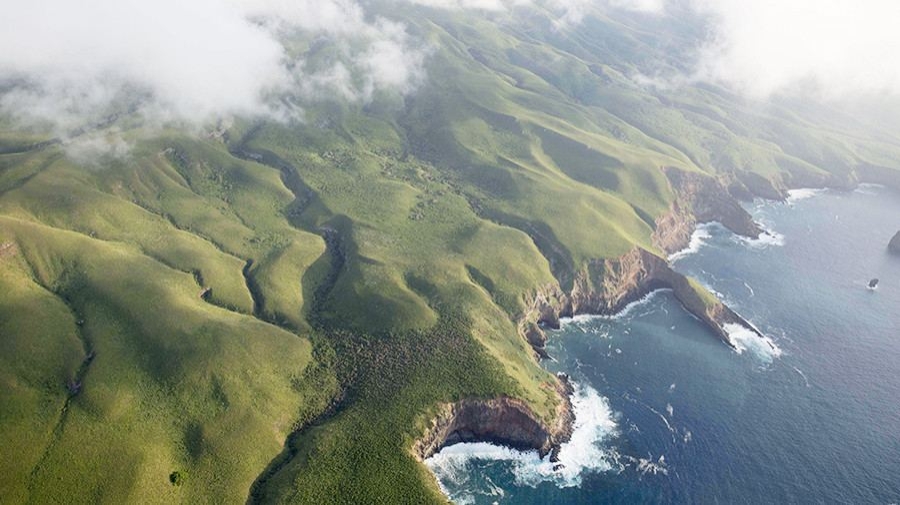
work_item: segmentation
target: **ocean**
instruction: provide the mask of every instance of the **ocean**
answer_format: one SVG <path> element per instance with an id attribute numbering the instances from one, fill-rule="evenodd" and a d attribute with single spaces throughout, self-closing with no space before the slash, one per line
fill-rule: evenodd
<path id="1" fill-rule="evenodd" d="M 775 348 L 750 334 L 733 334 L 737 350 L 728 347 L 682 309 L 670 292 L 658 291 L 615 317 L 577 317 L 549 336 L 547 369 L 569 373 L 575 383 L 576 431 L 571 441 L 563 446 L 560 470 L 533 452 L 525 453 L 487 444 L 460 444 L 446 448 L 426 462 L 452 501 L 462 504 L 699 503 L 849 503 L 900 504 L 900 258 L 887 254 L 887 244 L 900 227 L 900 193 L 882 187 L 866 185 L 852 192 L 799 190 L 785 203 L 759 201 L 746 207 L 772 234 L 756 242 L 739 238 L 716 224 L 702 226 L 694 235 L 689 249 L 672 257 L 675 269 L 698 279 L 765 334 Z M 878 290 L 866 289 L 870 278 L 880 278 Z"/>

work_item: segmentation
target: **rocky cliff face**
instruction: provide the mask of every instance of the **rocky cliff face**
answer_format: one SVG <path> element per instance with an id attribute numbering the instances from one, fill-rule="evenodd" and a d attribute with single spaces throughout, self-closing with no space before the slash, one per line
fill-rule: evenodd
<path id="1" fill-rule="evenodd" d="M 853 182 L 871 183 L 884 185 L 896 189 L 900 189 L 900 170 L 871 164 L 862 164 L 856 167 L 855 174 L 856 180 Z"/>
<path id="2" fill-rule="evenodd" d="M 772 200 L 785 200 L 787 196 L 787 188 L 782 177 L 779 174 L 774 181 L 752 172 L 738 172 L 730 175 L 731 182 L 729 186 L 729 192 L 734 196 L 746 201 L 751 200 L 757 197 Z"/>
<path id="3" fill-rule="evenodd" d="M 450 404 L 444 404 L 426 432 L 413 446 L 412 452 L 420 461 L 426 459 L 444 447 L 462 442 L 492 442 L 522 450 L 538 450 L 542 457 L 550 453 L 553 460 L 560 446 L 570 438 L 575 420 L 569 398 L 573 391 L 566 375 L 559 375 L 557 389 L 562 400 L 557 410 L 556 421 L 551 425 L 542 422 L 523 401 L 507 397 L 489 399 L 468 399 Z"/>
<path id="4" fill-rule="evenodd" d="M 540 356 L 546 356 L 543 348 L 546 338 L 540 326 L 558 328 L 560 318 L 583 314 L 612 315 L 622 310 L 629 304 L 658 289 L 669 288 L 685 309 L 703 322 L 723 341 L 731 345 L 730 339 L 722 327 L 732 322 L 753 329 L 751 325 L 723 304 L 671 268 L 666 260 L 638 246 L 622 257 L 592 261 L 576 274 L 571 292 L 565 293 L 557 286 L 545 286 L 528 296 L 526 312 L 520 323 L 520 332 Z M 669 255 L 687 247 L 697 224 L 716 221 L 736 234 L 750 238 L 757 238 L 764 232 L 740 204 L 727 187 L 718 180 L 704 174 L 688 172 L 674 168 L 663 168 L 676 198 L 669 212 L 658 219 L 653 237 L 654 245 Z M 753 179 L 749 181 L 736 180 L 748 194 L 756 195 L 763 190 L 775 198 L 783 194 L 773 186 L 762 188 L 762 183 Z"/>
<path id="5" fill-rule="evenodd" d="M 643 249 L 637 247 L 621 258 L 594 261 L 576 277 L 574 288 L 570 294 L 562 293 L 557 287 L 549 287 L 535 292 L 529 299 L 529 304 L 524 321 L 520 326 L 523 335 L 541 355 L 546 338 L 540 326 L 558 328 L 560 318 L 584 314 L 597 315 L 612 315 L 622 310 L 629 304 L 659 289 L 671 289 L 674 295 L 684 308 L 703 322 L 724 342 L 731 345 L 729 338 L 722 326 L 731 323 L 740 324 L 752 330 L 752 326 L 722 303 L 711 296 L 706 296 L 683 275 L 671 269 L 667 261 Z"/>
<path id="6" fill-rule="evenodd" d="M 669 255 L 688 246 L 692 234 L 698 224 L 716 221 L 738 235 L 756 238 L 763 232 L 728 189 L 716 179 L 702 174 L 682 171 L 674 168 L 665 168 L 664 170 L 676 198 L 669 212 L 657 219 L 655 232 L 653 236 L 654 245 Z"/>
<path id="7" fill-rule="evenodd" d="M 888 247 L 890 252 L 896 255 L 900 255 L 900 230 L 895 235 L 890 242 Z"/>

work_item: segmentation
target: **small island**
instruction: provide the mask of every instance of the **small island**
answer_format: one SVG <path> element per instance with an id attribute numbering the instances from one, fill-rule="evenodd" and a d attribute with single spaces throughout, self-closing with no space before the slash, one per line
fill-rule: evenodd
<path id="1" fill-rule="evenodd" d="M 900 230 L 894 236 L 890 242 L 888 248 L 891 253 L 896 255 L 900 255 Z"/>

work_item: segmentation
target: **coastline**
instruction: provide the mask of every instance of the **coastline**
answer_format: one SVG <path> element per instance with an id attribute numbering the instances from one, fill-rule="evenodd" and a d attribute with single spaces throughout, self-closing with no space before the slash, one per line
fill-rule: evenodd
<path id="1" fill-rule="evenodd" d="M 754 325 L 728 307 L 717 297 L 690 279 L 674 270 L 671 265 L 683 254 L 690 254 L 694 232 L 706 225 L 718 223 L 739 237 L 758 241 L 763 235 L 776 236 L 755 221 L 740 203 L 758 198 L 791 204 L 800 199 L 812 196 L 796 192 L 828 190 L 851 191 L 865 183 L 900 188 L 900 174 L 895 181 L 863 176 L 848 184 L 835 178 L 823 178 L 820 185 L 806 185 L 798 178 L 792 178 L 790 183 L 765 187 L 744 185 L 745 193 L 717 179 L 664 168 L 676 197 L 670 212 L 659 217 L 653 243 L 665 257 L 637 246 L 620 258 L 591 261 L 585 268 L 575 274 L 572 290 L 566 294 L 558 283 L 535 289 L 526 299 L 528 308 L 518 321 L 519 335 L 530 344 L 537 360 L 550 358 L 544 348 L 547 339 L 544 328 L 559 329 L 561 325 L 578 317 L 618 317 L 660 290 L 670 290 L 687 312 L 699 320 L 724 343 L 739 353 L 746 348 L 732 336 L 741 331 L 749 332 L 771 348 L 773 355 L 780 355 L 780 349 Z M 514 399 L 466 400 L 441 406 L 439 415 L 432 421 L 431 426 L 414 444 L 412 452 L 420 462 L 446 447 L 462 442 L 488 442 L 522 450 L 537 450 L 541 457 L 551 454 L 551 460 L 571 437 L 574 418 L 571 400 L 572 386 L 564 375 L 557 384 L 560 400 L 556 421 L 550 426 L 538 419 L 524 403 Z M 524 430 L 510 429 L 503 421 L 511 416 L 530 428 Z"/>
<path id="2" fill-rule="evenodd" d="M 719 227 L 702 251 L 678 264 L 679 271 L 698 276 L 758 324 L 785 352 L 774 357 L 765 342 L 755 341 L 740 354 L 713 344 L 700 326 L 675 306 L 669 293 L 656 295 L 647 307 L 637 307 L 624 319 L 595 318 L 566 328 L 560 333 L 549 333 L 548 351 L 558 360 L 547 367 L 571 373 L 577 383 L 596 388 L 609 400 L 618 417 L 619 437 L 595 443 L 603 450 L 617 455 L 625 470 L 583 469 L 583 486 L 572 490 L 549 478 L 536 490 L 529 479 L 533 467 L 500 451 L 493 452 L 465 445 L 428 464 L 454 499 L 490 503 L 490 491 L 501 488 L 505 502 L 531 501 L 549 497 L 561 503 L 582 503 L 598 496 L 621 502 L 664 501 L 689 504 L 701 493 L 727 500 L 746 495 L 757 501 L 777 501 L 786 494 L 765 484 L 791 468 L 798 476 L 787 485 L 793 494 L 812 486 L 817 497 L 842 496 L 849 501 L 864 501 L 870 488 L 888 501 L 897 493 L 889 484 L 890 470 L 865 457 L 879 453 L 878 461 L 895 458 L 884 438 L 890 429 L 855 439 L 856 428 L 867 420 L 891 426 L 896 379 L 870 398 L 867 393 L 880 375 L 895 369 L 897 319 L 889 308 L 897 304 L 900 264 L 884 252 L 884 238 L 895 234 L 899 193 L 890 188 L 864 185 L 852 191 L 825 191 L 794 206 L 759 200 L 745 207 L 756 217 L 787 237 L 785 247 L 752 248 Z M 820 433 L 827 433 L 829 488 L 815 488 L 822 468 L 803 466 L 803 462 L 821 455 Z M 634 459 L 665 457 L 670 476 L 646 477 Z M 842 477 L 841 457 L 860 445 L 866 448 L 855 453 L 867 476 Z M 860 398 L 869 408 L 833 424 L 846 408 L 845 398 Z M 853 383 L 852 392 L 834 391 L 833 387 L 859 375 L 858 368 L 865 368 L 867 380 Z M 779 464 L 773 466 L 767 457 L 747 462 L 747 446 L 775 455 Z M 869 275 L 881 277 L 885 289 L 873 294 L 864 288 Z M 857 478 L 865 479 L 865 488 L 846 487 Z M 833 402 L 818 402 L 822 391 L 832 393 Z M 735 483 L 727 479 L 738 473 L 746 478 Z M 805 422 L 815 413 L 814 430 Z M 891 405 L 890 410 L 879 410 L 879 405 Z"/>
<path id="3" fill-rule="evenodd" d="M 532 347 L 536 360 L 549 358 L 544 348 L 546 341 L 545 327 L 559 329 L 561 318 L 584 315 L 612 317 L 660 289 L 669 289 L 688 312 L 701 321 L 725 344 L 736 349 L 725 328 L 727 324 L 739 324 L 751 331 L 758 331 L 700 285 L 675 271 L 666 257 L 637 246 L 619 258 L 593 260 L 571 275 L 574 279 L 570 292 L 564 292 L 559 282 L 539 288 L 526 295 L 526 310 L 517 320 L 519 335 Z M 556 389 L 560 399 L 555 420 L 549 424 L 538 418 L 525 403 L 512 398 L 468 399 L 439 406 L 439 412 L 422 435 L 415 440 L 411 452 L 420 462 L 444 448 L 462 442 L 497 442 L 513 448 L 538 450 L 541 456 L 555 454 L 571 436 L 574 417 L 571 400 L 572 388 L 566 377 L 557 377 Z M 694 229 L 699 224 L 718 220 L 735 233 L 755 240 L 764 232 L 721 182 L 711 177 L 670 168 L 662 168 L 676 198 L 669 213 L 659 217 L 653 239 L 655 247 L 666 254 L 688 247 Z"/>

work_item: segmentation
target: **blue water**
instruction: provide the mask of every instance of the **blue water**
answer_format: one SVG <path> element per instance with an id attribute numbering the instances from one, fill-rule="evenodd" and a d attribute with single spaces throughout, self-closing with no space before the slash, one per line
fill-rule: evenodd
<path id="1" fill-rule="evenodd" d="M 749 208 L 754 217 L 781 236 L 764 243 L 741 240 L 719 227 L 706 227 L 696 235 L 705 244 L 674 262 L 677 269 L 702 281 L 773 340 L 781 355 L 748 349 L 739 354 L 713 337 L 666 292 L 657 293 L 618 318 L 578 319 L 552 335 L 547 350 L 557 361 L 546 364 L 550 370 L 568 372 L 579 386 L 576 407 L 581 423 L 578 440 L 568 445 L 562 472 L 536 456 L 482 444 L 453 446 L 428 461 L 448 495 L 457 503 L 896 503 L 900 502 L 900 258 L 888 256 L 885 245 L 900 227 L 900 193 L 869 185 L 852 193 L 825 192 L 787 204 L 759 203 Z M 865 285 L 872 276 L 882 279 L 878 291 L 869 291 Z"/>

